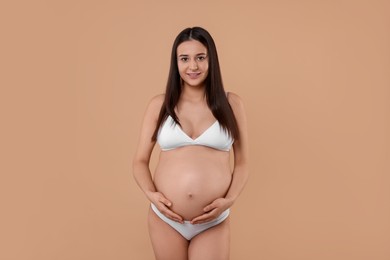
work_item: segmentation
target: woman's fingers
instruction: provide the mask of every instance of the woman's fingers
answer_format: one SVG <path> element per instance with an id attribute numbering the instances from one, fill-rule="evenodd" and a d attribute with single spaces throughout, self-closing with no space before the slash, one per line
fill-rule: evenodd
<path id="1" fill-rule="evenodd" d="M 161 202 L 168 207 L 170 207 L 172 204 L 169 200 L 164 197 L 160 197 L 159 201 L 160 199 L 160 203 Z"/>
<path id="2" fill-rule="evenodd" d="M 190 222 L 193 224 L 199 224 L 210 221 L 218 217 L 221 211 L 220 209 L 223 209 L 225 200 L 224 198 L 218 198 L 208 205 L 203 208 L 203 209 L 205 213 L 195 218 Z"/>
<path id="3" fill-rule="evenodd" d="M 218 216 L 217 211 L 217 209 L 215 209 L 211 211 L 203 214 L 195 218 L 191 221 L 191 224 L 199 224 L 210 221 L 214 219 Z"/>
<path id="4" fill-rule="evenodd" d="M 208 212 L 212 210 L 218 206 L 214 205 L 217 203 L 213 202 L 212 203 L 206 206 L 203 210 L 206 212 Z"/>
<path id="5" fill-rule="evenodd" d="M 206 206 L 205 206 L 203 210 L 206 212 L 208 212 L 216 208 L 224 208 L 226 204 L 226 199 L 224 198 L 219 198 L 215 200 L 211 203 Z"/>
<path id="6" fill-rule="evenodd" d="M 178 222 L 183 223 L 183 218 L 179 215 L 171 210 L 170 207 L 172 206 L 172 202 L 169 201 L 162 193 L 158 192 L 156 192 L 157 196 L 156 197 L 158 202 L 156 205 L 161 213 L 167 217 L 173 220 Z"/>
<path id="7" fill-rule="evenodd" d="M 163 206 L 161 210 L 160 208 L 160 212 L 166 216 L 167 217 L 173 220 L 178 222 L 183 223 L 183 221 L 182 217 L 171 210 L 164 205 L 164 208 Z"/>

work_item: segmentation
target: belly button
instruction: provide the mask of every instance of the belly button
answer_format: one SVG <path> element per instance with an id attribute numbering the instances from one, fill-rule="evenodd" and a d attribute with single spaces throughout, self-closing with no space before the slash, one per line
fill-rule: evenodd
<path id="1" fill-rule="evenodd" d="M 193 197 L 193 194 L 192 193 L 188 193 L 188 197 L 191 198 Z"/>

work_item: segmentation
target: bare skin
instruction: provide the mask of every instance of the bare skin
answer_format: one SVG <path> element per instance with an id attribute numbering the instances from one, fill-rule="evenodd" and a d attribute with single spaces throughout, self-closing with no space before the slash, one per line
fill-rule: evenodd
<path id="1" fill-rule="evenodd" d="M 231 171 L 229 165 L 229 153 L 220 151 L 202 146 L 190 146 L 160 153 L 159 163 L 156 169 L 154 177 L 154 182 L 158 191 L 162 192 L 172 203 L 171 210 L 178 214 L 186 220 L 192 220 L 204 213 L 204 207 L 214 201 L 215 199 L 224 197 L 229 187 L 231 180 Z"/>
<path id="2" fill-rule="evenodd" d="M 240 132 L 240 138 L 233 143 L 234 160 L 234 170 L 230 169 L 230 153 L 203 146 L 187 146 L 160 153 L 159 161 L 153 179 L 149 167 L 149 160 L 155 143 L 150 140 L 156 125 L 158 116 L 165 95 L 158 95 L 151 100 L 145 114 L 137 151 L 133 162 L 134 176 L 138 184 L 144 192 L 149 201 L 156 205 L 160 212 L 169 218 L 176 221 L 190 220 L 194 224 L 207 222 L 216 218 L 224 211 L 231 207 L 241 192 L 247 180 L 248 143 L 245 113 L 241 99 L 235 93 L 229 93 L 228 99 L 237 120 Z M 204 95 L 205 88 L 204 81 L 208 73 L 207 50 L 199 41 L 187 41 L 178 46 L 178 64 L 180 75 L 183 81 L 182 92 L 176 109 L 183 131 L 190 137 L 194 139 L 199 136 L 213 124 L 216 120 L 208 107 Z M 188 241 L 150 210 L 148 216 L 149 231 L 156 259 L 161 260 L 167 259 L 172 260 L 194 260 L 198 259 L 207 260 L 229 259 L 230 231 L 230 221 L 229 217 L 221 223 L 199 234 L 192 239 Z"/>

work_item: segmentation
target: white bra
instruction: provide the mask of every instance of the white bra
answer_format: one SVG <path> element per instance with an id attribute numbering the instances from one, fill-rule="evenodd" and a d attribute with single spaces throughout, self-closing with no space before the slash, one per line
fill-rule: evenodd
<path id="1" fill-rule="evenodd" d="M 195 139 L 190 138 L 173 119 L 170 114 L 160 128 L 158 133 L 157 140 L 159 144 L 162 151 L 166 151 L 185 146 L 196 145 L 206 146 L 212 148 L 223 151 L 229 151 L 234 141 L 226 131 L 222 128 L 217 120 L 198 137 Z"/>

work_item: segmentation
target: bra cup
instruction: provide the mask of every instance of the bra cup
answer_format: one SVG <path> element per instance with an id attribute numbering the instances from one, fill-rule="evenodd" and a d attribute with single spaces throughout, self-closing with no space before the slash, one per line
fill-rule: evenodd
<path id="1" fill-rule="evenodd" d="M 207 129 L 207 133 L 203 134 L 196 139 L 196 143 L 200 145 L 203 145 L 208 146 L 215 149 L 227 151 L 230 150 L 231 144 L 232 146 L 233 141 L 226 131 L 220 126 L 219 122 L 215 123 L 211 128 Z"/>
<path id="2" fill-rule="evenodd" d="M 163 151 L 171 150 L 177 148 L 185 146 L 194 145 L 200 145 L 205 146 L 219 150 L 225 151 L 229 151 L 234 141 L 228 134 L 225 130 L 222 129 L 218 121 L 217 121 L 207 129 L 198 137 L 195 139 L 190 138 L 174 121 L 171 116 L 168 116 L 166 120 L 162 125 L 158 132 L 157 141 Z"/>

